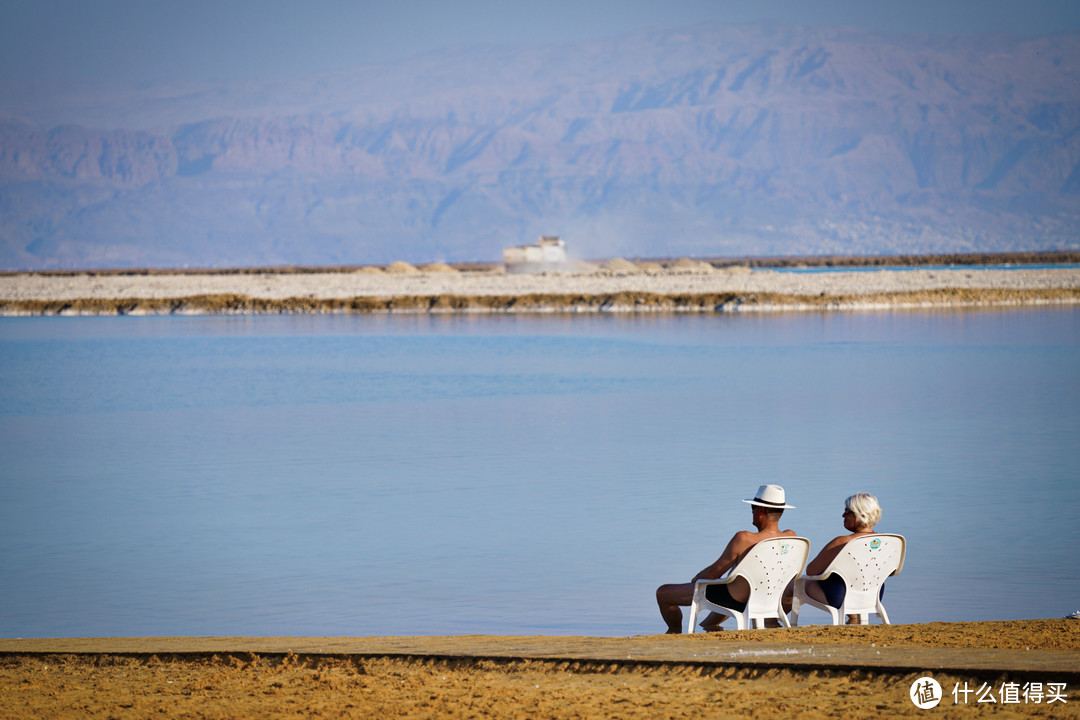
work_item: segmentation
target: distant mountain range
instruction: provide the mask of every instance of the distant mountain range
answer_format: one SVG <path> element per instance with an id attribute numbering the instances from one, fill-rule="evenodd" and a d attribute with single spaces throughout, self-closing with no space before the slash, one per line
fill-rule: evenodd
<path id="1" fill-rule="evenodd" d="M 583 258 L 985 252 L 1080 248 L 1080 34 L 1045 37 L 892 35 L 849 29 L 761 25 L 696 27 L 557 46 L 460 48 L 381 67 L 239 85 L 47 88 L 0 86 L 0 268 L 200 267 L 499 260 L 503 246 L 532 242 L 540 234 L 562 235 L 570 251 Z"/>

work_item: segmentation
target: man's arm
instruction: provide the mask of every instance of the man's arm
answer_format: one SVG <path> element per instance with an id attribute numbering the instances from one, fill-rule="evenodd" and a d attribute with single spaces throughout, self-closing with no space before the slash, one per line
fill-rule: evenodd
<path id="1" fill-rule="evenodd" d="M 731 539 L 722 554 L 714 563 L 697 574 L 690 582 L 694 583 L 700 579 L 718 579 L 731 568 L 752 545 L 750 538 L 754 533 L 747 531 L 740 531 Z"/>

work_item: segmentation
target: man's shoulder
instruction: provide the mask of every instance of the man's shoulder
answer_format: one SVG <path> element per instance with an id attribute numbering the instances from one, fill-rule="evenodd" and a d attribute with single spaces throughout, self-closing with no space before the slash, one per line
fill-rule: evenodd
<path id="1" fill-rule="evenodd" d="M 776 534 L 764 533 L 759 531 L 747 530 L 743 530 L 736 532 L 732 539 L 732 543 L 736 544 L 749 546 L 768 539 L 777 537 L 786 536 L 798 537 L 798 533 L 793 530 L 789 529 L 780 531 Z"/>
<path id="2" fill-rule="evenodd" d="M 745 547 L 751 546 L 765 540 L 777 537 L 788 536 L 799 536 L 794 530 L 783 530 L 776 534 L 769 534 L 756 531 L 747 530 L 737 531 L 732 540 L 733 544 Z"/>
<path id="3" fill-rule="evenodd" d="M 745 537 L 739 538 L 750 545 L 766 540 L 781 537 L 798 537 L 798 532 L 789 529 L 777 532 L 776 534 L 771 534 L 759 532 L 747 531 L 742 531 L 736 535 L 738 539 L 740 535 Z"/>
<path id="4" fill-rule="evenodd" d="M 784 530 L 778 530 L 775 534 L 767 532 L 762 532 L 744 531 L 749 535 L 761 539 L 767 539 L 772 537 L 787 536 L 798 536 L 797 532 L 791 529 Z"/>

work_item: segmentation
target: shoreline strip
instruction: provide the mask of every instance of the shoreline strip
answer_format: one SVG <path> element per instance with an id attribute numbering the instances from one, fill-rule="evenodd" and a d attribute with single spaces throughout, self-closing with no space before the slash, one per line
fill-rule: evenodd
<path id="1" fill-rule="evenodd" d="M 862 311 L 983 308 L 1014 308 L 1080 304 L 1080 287 L 1026 289 L 1000 288 L 951 288 L 889 292 L 806 295 L 759 292 L 727 292 L 667 294 L 636 291 L 593 294 L 566 293 L 505 295 L 407 295 L 322 298 L 302 297 L 266 298 L 237 293 L 195 295 L 163 298 L 145 297 L 128 298 L 24 299 L 0 300 L 0 317 L 51 316 L 263 315 L 312 314 L 595 313 L 693 312 L 701 313 Z"/>

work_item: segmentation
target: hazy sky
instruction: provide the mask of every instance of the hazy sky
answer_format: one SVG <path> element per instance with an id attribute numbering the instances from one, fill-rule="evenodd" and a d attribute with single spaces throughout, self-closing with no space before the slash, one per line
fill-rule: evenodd
<path id="1" fill-rule="evenodd" d="M 647 28 L 687 26 L 703 22 L 744 22 L 768 19 L 804 24 L 846 25 L 876 29 L 944 33 L 1015 32 L 1037 34 L 1080 30 L 1080 0 L 533 0 L 352 0 L 0 0 L 0 80 L 97 79 L 142 82 L 173 79 L 228 80 L 343 68 L 404 57 L 450 45 L 479 42 L 544 43 L 614 35 Z"/>

